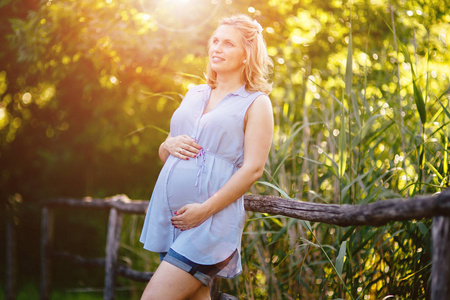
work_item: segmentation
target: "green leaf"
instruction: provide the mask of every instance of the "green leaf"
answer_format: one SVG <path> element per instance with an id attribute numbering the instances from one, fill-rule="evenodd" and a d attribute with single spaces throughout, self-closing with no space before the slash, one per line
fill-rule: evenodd
<path id="1" fill-rule="evenodd" d="M 314 148 L 321 149 L 323 154 L 329 159 L 332 165 L 333 166 L 330 166 L 333 170 L 333 174 L 337 175 L 338 171 L 338 165 L 336 161 L 325 151 L 321 147 L 317 146 L 313 146 L 316 147 Z M 325 166 L 329 166 L 326 162 L 325 161 Z"/>
<path id="2" fill-rule="evenodd" d="M 160 132 L 168 136 L 169 132 L 157 126 L 153 125 L 148 125 L 143 127 L 142 127 L 135 130 L 127 134 L 126 136 L 129 136 L 137 133 L 142 131 L 147 128 L 151 128 L 155 129 Z"/>
<path id="3" fill-rule="evenodd" d="M 339 253 L 337 258 L 336 261 L 336 269 L 340 277 L 341 275 L 342 277 L 342 272 L 343 268 L 345 255 L 346 251 L 346 241 L 343 241 L 340 247 Z"/>
<path id="4" fill-rule="evenodd" d="M 334 100 L 338 103 L 340 107 L 341 107 L 347 112 L 346 108 L 344 107 L 342 102 L 337 99 L 336 96 L 335 96 L 327 90 L 323 88 L 323 87 L 319 85 L 315 82 L 310 79 L 308 79 L 310 83 L 314 84 L 314 85 L 327 94 Z"/>
<path id="5" fill-rule="evenodd" d="M 301 224 L 307 229 L 312 232 L 312 228 L 310 222 L 308 221 L 300 220 Z"/>
<path id="6" fill-rule="evenodd" d="M 3 5 L 4 6 L 8 5 L 11 0 L 1 0 L 0 3 L 0 9 Z"/>
<path id="7" fill-rule="evenodd" d="M 271 183 L 270 183 L 266 181 L 257 181 L 257 183 L 268 186 L 274 189 L 280 193 L 284 198 L 291 199 L 291 197 L 284 191 L 280 188 Z"/>
<path id="8" fill-rule="evenodd" d="M 341 119 L 341 126 L 339 136 L 339 177 L 341 178 L 344 176 L 346 167 L 347 155 L 347 142 L 345 130 L 345 115 L 344 110 L 342 110 Z"/>
<path id="9" fill-rule="evenodd" d="M 360 108 L 357 100 L 356 95 L 353 91 L 351 94 L 352 105 L 353 107 L 353 113 L 355 118 L 356 124 L 357 124 L 359 129 L 361 129 L 361 124 L 359 112 L 360 112 Z"/>
<path id="10" fill-rule="evenodd" d="M 450 94 L 450 85 L 438 98 L 439 100 L 447 94 Z"/>
<path id="11" fill-rule="evenodd" d="M 383 115 L 378 114 L 372 116 L 367 120 L 363 126 L 355 136 L 352 140 L 351 145 L 352 148 L 356 147 L 366 136 L 369 131 L 372 127 L 376 119 Z"/>
<path id="12" fill-rule="evenodd" d="M 287 139 L 280 148 L 280 152 L 285 153 L 287 153 L 289 148 L 293 141 L 295 141 L 298 134 L 305 128 L 307 128 L 311 126 L 312 125 L 317 125 L 324 124 L 324 122 L 312 122 L 314 123 L 309 123 L 303 124 L 300 126 L 299 127 L 300 123 L 296 123 L 292 128 L 293 130 L 289 135 Z"/>
<path id="13" fill-rule="evenodd" d="M 441 106 L 443 110 L 447 116 L 449 119 L 450 117 L 450 113 L 444 106 L 439 99 L 438 102 Z"/>
<path id="14" fill-rule="evenodd" d="M 405 45 L 398 39 L 397 40 L 397 41 L 401 48 L 406 60 L 410 65 L 413 77 L 413 78 L 417 78 L 416 77 L 414 70 L 414 66 L 412 62 L 411 58 L 407 49 Z"/>
<path id="15" fill-rule="evenodd" d="M 424 223 L 419 221 L 418 223 L 417 221 L 417 225 L 420 231 L 424 236 L 429 234 L 429 229 Z"/>
<path id="16" fill-rule="evenodd" d="M 424 99 L 422 94 L 416 83 L 416 79 L 413 79 L 414 97 L 414 98 L 419 114 L 422 124 L 425 125 L 427 117 L 426 116 L 426 111 Z M 412 71 L 412 66 L 411 69 Z"/>
<path id="17" fill-rule="evenodd" d="M 422 124 L 425 125 L 426 121 L 426 113 L 425 102 L 422 94 L 417 84 L 417 80 L 416 75 L 414 71 L 414 66 L 411 59 L 410 55 L 404 44 L 399 41 L 398 41 L 402 49 L 402 51 L 407 61 L 410 65 L 413 82 L 414 96 L 414 100 L 416 104 Z"/>
<path id="18" fill-rule="evenodd" d="M 358 176 L 342 189 L 341 193 L 342 197 L 352 185 L 357 182 L 361 180 L 365 177 L 371 172 L 372 172 L 372 169 L 367 172 Z"/>
<path id="19" fill-rule="evenodd" d="M 297 156 L 307 161 L 314 163 L 314 164 L 323 165 L 324 163 L 308 158 L 300 155 Z"/>
<path id="20" fill-rule="evenodd" d="M 432 172 L 433 170 L 433 174 L 435 174 L 440 180 L 444 180 L 443 176 L 440 173 L 431 163 L 427 161 L 426 163 L 428 167 L 429 167 Z"/>
<path id="21" fill-rule="evenodd" d="M 420 144 L 418 148 L 419 156 L 419 165 L 421 169 L 423 169 L 426 161 L 425 154 L 425 146 L 422 142 L 422 144 Z M 421 174 L 423 173 L 419 172 L 419 176 L 423 175 Z"/>
<path id="22" fill-rule="evenodd" d="M 443 172 L 444 174 L 448 174 L 448 149 L 447 151 L 449 144 L 448 146 L 448 141 L 446 141 L 444 146 L 445 152 L 444 150 L 443 167 Z"/>
<path id="23" fill-rule="evenodd" d="M 350 96 L 352 85 L 353 72 L 352 69 L 352 32 L 350 31 L 348 48 L 347 57 L 346 67 L 345 82 L 345 93 L 349 96 Z"/>

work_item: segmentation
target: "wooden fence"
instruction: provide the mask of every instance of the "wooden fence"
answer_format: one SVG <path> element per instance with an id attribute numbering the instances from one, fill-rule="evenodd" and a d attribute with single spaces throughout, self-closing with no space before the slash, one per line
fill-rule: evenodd
<path id="1" fill-rule="evenodd" d="M 123 214 L 145 214 L 149 201 L 131 200 L 124 195 L 119 195 L 108 199 L 73 199 L 67 198 L 53 199 L 44 203 L 42 210 L 41 237 L 41 300 L 49 299 L 50 293 L 50 275 L 52 258 L 62 257 L 83 265 L 93 265 L 105 268 L 104 299 L 113 299 L 115 276 L 122 276 L 139 281 L 147 281 L 152 277 L 153 272 L 140 272 L 117 264 L 117 259 Z M 431 300 L 450 300 L 450 243 L 450 188 L 436 195 L 420 196 L 409 199 L 398 199 L 386 200 L 364 205 L 335 205 L 311 203 L 269 196 L 253 195 L 245 195 L 245 207 L 247 211 L 262 212 L 277 215 L 282 215 L 308 221 L 319 222 L 341 226 L 380 226 L 392 221 L 401 221 L 428 218 L 433 218 L 432 233 L 433 246 L 432 263 Z M 59 207 L 75 207 L 93 209 L 110 209 L 107 234 L 106 257 L 99 259 L 88 259 L 64 252 L 56 252 L 52 251 L 53 233 L 53 209 Z M 218 292 L 218 284 L 214 284 L 211 289 L 212 299 L 237 299 L 232 296 Z M 11 274 L 13 266 L 7 265 L 7 274 Z M 8 283 L 12 281 L 11 277 L 7 279 Z"/>

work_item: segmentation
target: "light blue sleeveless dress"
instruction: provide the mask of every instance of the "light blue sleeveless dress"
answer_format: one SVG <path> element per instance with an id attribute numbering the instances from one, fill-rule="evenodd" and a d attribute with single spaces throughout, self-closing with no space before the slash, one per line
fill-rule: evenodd
<path id="1" fill-rule="evenodd" d="M 188 135 L 194 138 L 203 149 L 197 157 L 184 160 L 169 155 L 158 177 L 149 205 L 140 239 L 145 249 L 155 252 L 166 252 L 171 248 L 197 264 L 212 265 L 223 261 L 233 255 L 228 265 L 216 275 L 230 279 L 242 271 L 240 254 L 241 238 L 245 220 L 245 214 L 243 196 L 212 216 L 198 227 L 184 231 L 175 228 L 170 221 L 175 212 L 188 203 L 202 203 L 219 190 L 238 169 L 242 165 L 244 150 L 244 118 L 249 107 L 262 92 L 248 93 L 244 86 L 234 93 L 229 94 L 219 102 L 215 108 L 205 114 L 203 112 L 210 97 L 211 89 L 208 85 L 199 85 L 189 90 L 179 107 L 172 116 L 170 130 L 172 136 Z"/>

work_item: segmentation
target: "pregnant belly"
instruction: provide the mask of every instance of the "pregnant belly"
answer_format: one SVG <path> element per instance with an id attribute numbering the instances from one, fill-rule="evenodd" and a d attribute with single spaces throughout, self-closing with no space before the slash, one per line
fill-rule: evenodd
<path id="1" fill-rule="evenodd" d="M 197 176 L 199 169 L 196 164 L 195 159 L 186 160 L 181 160 L 176 163 L 175 164 L 172 170 L 167 183 L 167 191 L 169 207 L 172 211 L 176 211 L 186 204 L 191 203 L 196 203 L 200 202 L 199 187 L 195 185 L 197 180 Z"/>

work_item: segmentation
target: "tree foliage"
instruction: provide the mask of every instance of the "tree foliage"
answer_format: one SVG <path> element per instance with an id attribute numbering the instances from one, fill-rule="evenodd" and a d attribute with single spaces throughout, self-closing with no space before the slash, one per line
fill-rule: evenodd
<path id="1" fill-rule="evenodd" d="M 356 204 L 424 193 L 435 193 L 449 185 L 449 65 L 450 18 L 447 1 L 361 0 L 347 1 L 277 0 L 263 1 L 147 0 L 46 0 L 0 0 L 0 196 L 7 204 L 12 199 L 23 199 L 28 204 L 52 196 L 108 196 L 122 192 L 135 199 L 148 199 L 161 165 L 157 157 L 157 148 L 167 133 L 171 115 L 190 85 L 203 83 L 207 41 L 221 16 L 246 12 L 262 24 L 270 55 L 275 63 L 273 77 L 274 89 L 270 96 L 273 103 L 276 125 L 274 144 L 263 180 L 253 188 L 252 192 L 276 194 L 311 201 Z M 246 273 L 229 285 L 229 290 L 246 298 L 264 299 L 327 298 L 380 299 L 390 294 L 413 299 L 427 297 L 429 288 L 430 252 L 428 223 L 402 223 L 380 228 L 359 228 L 337 229 L 317 224 L 310 227 L 297 221 L 255 214 L 248 224 L 244 253 Z M 339 274 L 335 274 L 324 254 L 339 261 Z"/>

